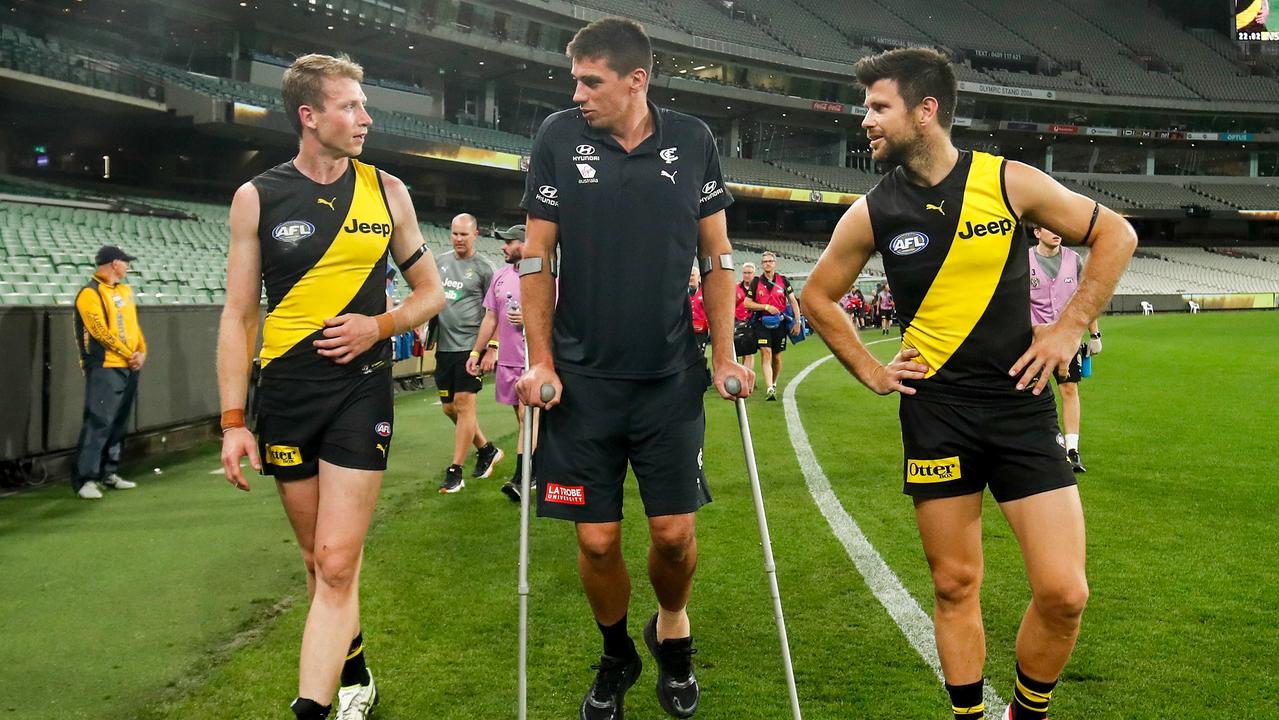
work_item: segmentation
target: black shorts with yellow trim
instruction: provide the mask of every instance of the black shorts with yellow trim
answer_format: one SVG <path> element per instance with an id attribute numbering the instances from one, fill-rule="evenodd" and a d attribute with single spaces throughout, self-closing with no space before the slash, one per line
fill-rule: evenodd
<path id="1" fill-rule="evenodd" d="M 711 500 L 703 469 L 702 449 L 705 431 L 704 394 L 711 380 L 705 365 L 698 364 L 676 374 L 652 380 L 632 380 L 590 377 L 561 371 L 563 390 L 560 404 L 543 414 L 534 462 L 539 491 L 537 511 L 539 516 L 591 523 L 620 521 L 623 516 L 623 491 L 628 462 L 636 477 L 647 517 L 692 513 Z"/>
<path id="2" fill-rule="evenodd" d="M 1067 459 L 1064 439 L 1058 427 L 1056 408 L 1050 394 L 1012 405 L 994 406 L 968 406 L 902 397 L 899 410 L 904 451 L 903 492 L 915 498 L 944 498 L 978 493 L 988 486 L 997 502 L 1006 502 L 1076 484 L 1075 476 Z"/>
<path id="3" fill-rule="evenodd" d="M 263 378 L 258 388 L 257 433 L 263 473 L 282 481 L 306 479 L 318 474 L 320 460 L 342 467 L 360 470 L 381 471 L 386 470 L 393 429 L 393 392 L 391 370 L 388 365 L 371 372 L 346 378 L 317 381 Z"/>
<path id="4" fill-rule="evenodd" d="M 453 402 L 456 394 L 461 393 L 479 393 L 483 387 L 481 378 L 470 374 L 466 369 L 466 365 L 469 358 L 469 351 L 445 352 L 437 351 L 435 356 L 436 366 L 434 373 L 434 378 L 442 404 L 449 404 Z"/>

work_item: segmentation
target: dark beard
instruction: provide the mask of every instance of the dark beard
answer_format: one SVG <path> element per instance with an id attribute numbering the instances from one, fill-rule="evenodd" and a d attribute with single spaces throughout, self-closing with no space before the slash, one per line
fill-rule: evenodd
<path id="1" fill-rule="evenodd" d="M 901 143 L 895 143 L 889 142 L 885 158 L 881 161 L 885 166 L 885 171 L 890 171 L 895 168 L 901 166 L 909 169 L 911 161 L 925 153 L 925 143 L 922 133 L 915 133 L 912 137 Z"/>

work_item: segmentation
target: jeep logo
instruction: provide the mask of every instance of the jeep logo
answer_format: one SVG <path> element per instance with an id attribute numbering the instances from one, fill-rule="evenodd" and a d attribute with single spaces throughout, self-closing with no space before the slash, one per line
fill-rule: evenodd
<path id="1" fill-rule="evenodd" d="M 540 195 L 549 199 L 555 199 L 558 194 L 558 190 L 554 186 L 544 185 L 539 188 L 538 192 Z"/>
<path id="2" fill-rule="evenodd" d="M 592 145 L 586 144 L 581 144 L 576 147 L 576 153 L 579 155 L 595 155 L 596 149 Z"/>
<path id="3" fill-rule="evenodd" d="M 276 226 L 272 231 L 272 236 L 275 240 L 290 243 L 295 243 L 312 235 L 315 231 L 314 226 L 309 222 L 297 220 L 286 221 Z"/>
<path id="4" fill-rule="evenodd" d="M 373 223 L 361 222 L 357 218 L 352 217 L 348 226 L 343 228 L 343 232 L 367 234 L 370 233 L 381 236 L 389 236 L 393 226 L 389 223 Z"/>
<path id="5" fill-rule="evenodd" d="M 914 231 L 900 234 L 889 241 L 888 246 L 889 251 L 898 256 L 905 256 L 912 255 L 921 251 L 926 248 L 929 242 L 928 236 L 920 232 Z"/>
<path id="6" fill-rule="evenodd" d="M 988 235 L 1005 235 L 1009 233 L 1013 230 L 1014 226 L 1013 222 L 1005 217 L 982 224 L 975 225 L 970 221 L 966 222 L 965 229 L 958 234 L 959 239 L 969 239 L 973 237 L 980 237 Z"/>

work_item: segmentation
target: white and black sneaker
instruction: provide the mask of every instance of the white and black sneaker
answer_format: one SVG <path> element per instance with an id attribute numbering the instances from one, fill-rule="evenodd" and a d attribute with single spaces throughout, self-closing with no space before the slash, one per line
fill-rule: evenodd
<path id="1" fill-rule="evenodd" d="M 96 482 L 90 481 L 81 485 L 77 490 L 77 494 L 80 498 L 87 499 L 102 499 L 103 495 Z"/>
<path id="2" fill-rule="evenodd" d="M 600 662 L 592 667 L 597 673 L 590 689 L 582 701 L 579 714 L 579 720 L 624 720 L 624 699 L 626 691 L 637 681 L 642 669 L 642 662 L 638 654 L 629 659 L 601 655 Z"/>
<path id="3" fill-rule="evenodd" d="M 439 487 L 440 494 L 450 494 L 460 492 L 465 486 L 465 481 L 463 475 L 463 468 L 459 465 L 451 465 L 446 470 L 445 478 Z"/>
<path id="4" fill-rule="evenodd" d="M 477 451 L 477 457 L 475 467 L 471 477 L 476 478 L 487 478 L 491 476 L 495 466 L 504 458 L 504 452 L 499 448 L 490 442 Z"/>
<path id="5" fill-rule="evenodd" d="M 767 386 L 766 395 L 766 401 L 776 401 L 776 384 Z"/>
<path id="6" fill-rule="evenodd" d="M 367 677 L 367 684 L 340 687 L 338 691 L 338 706 L 335 720 L 366 720 L 373 715 L 374 707 L 379 701 L 379 696 L 371 671 L 366 669 Z"/>
<path id="7" fill-rule="evenodd" d="M 700 688 L 692 666 L 692 656 L 697 652 L 692 646 L 692 637 L 668 639 L 659 643 L 657 639 L 657 615 L 656 612 L 645 626 L 643 634 L 644 640 L 658 667 L 656 694 L 662 708 L 673 717 L 688 718 L 696 713 L 700 698 Z"/>
<path id="8" fill-rule="evenodd" d="M 106 476 L 100 483 L 108 488 L 117 489 L 132 489 L 137 487 L 136 483 L 121 478 L 118 474 L 113 473 Z"/>

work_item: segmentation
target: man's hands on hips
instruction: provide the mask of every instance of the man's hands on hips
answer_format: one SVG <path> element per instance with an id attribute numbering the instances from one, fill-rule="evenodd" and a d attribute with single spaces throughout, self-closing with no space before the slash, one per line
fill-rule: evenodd
<path id="1" fill-rule="evenodd" d="M 1063 377 L 1068 374 L 1069 366 L 1079 349 L 1079 339 L 1082 332 L 1081 328 L 1064 325 L 1059 321 L 1046 325 L 1037 325 L 1033 327 L 1034 338 L 1031 345 L 1008 372 L 1010 376 L 1021 376 L 1017 381 L 1017 389 L 1022 390 L 1033 386 L 1033 395 L 1039 395 L 1048 384 L 1051 376 L 1055 374 Z"/>
<path id="2" fill-rule="evenodd" d="M 330 359 L 339 364 L 345 364 L 367 351 L 379 340 L 378 322 L 368 315 L 349 313 L 325 320 L 324 339 L 314 341 L 314 345 L 320 355 Z"/>
<path id="3" fill-rule="evenodd" d="M 559 377 L 552 365 L 544 363 L 540 363 L 531 366 L 518 380 L 516 386 L 516 392 L 521 402 L 527 405 L 548 410 L 559 404 L 563 388 Z M 541 387 L 546 384 L 550 384 L 554 389 L 554 397 L 548 402 L 543 402 L 541 398 Z"/>
<path id="4" fill-rule="evenodd" d="M 256 440 L 251 432 L 245 426 L 227 429 L 223 434 L 221 459 L 226 479 L 234 486 L 246 492 L 250 490 L 250 486 L 241 469 L 240 464 L 241 458 L 248 456 L 250 465 L 257 471 L 261 473 L 262 467 L 258 452 Z"/>
<path id="5" fill-rule="evenodd" d="M 875 370 L 866 384 L 873 391 L 880 395 L 887 395 L 895 391 L 908 396 L 916 393 L 915 389 L 904 385 L 902 381 L 909 379 L 923 379 L 929 369 L 927 365 L 916 360 L 921 354 L 916 348 L 903 347 L 888 364 Z"/>
<path id="6" fill-rule="evenodd" d="M 726 361 L 724 362 L 713 362 L 713 383 L 717 390 L 724 399 L 733 400 L 737 398 L 746 398 L 752 394 L 755 383 L 755 374 L 753 370 L 734 361 Z M 724 385 L 729 377 L 736 377 L 741 383 L 740 393 L 735 396 L 728 392 Z"/>

